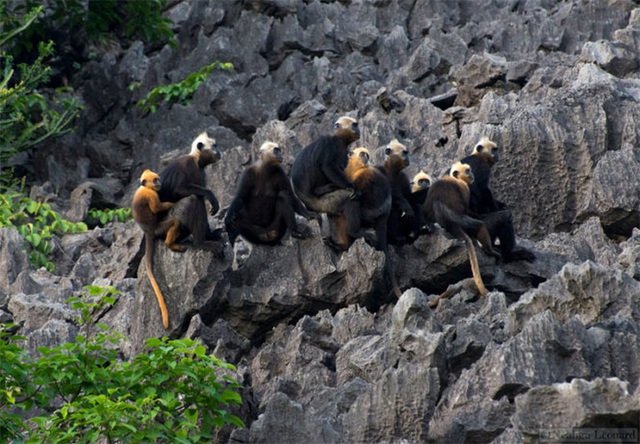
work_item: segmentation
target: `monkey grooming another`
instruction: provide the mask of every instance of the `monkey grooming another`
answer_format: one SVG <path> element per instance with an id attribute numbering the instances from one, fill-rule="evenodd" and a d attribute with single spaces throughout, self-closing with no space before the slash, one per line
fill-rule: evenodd
<path id="1" fill-rule="evenodd" d="M 328 215 L 331 234 L 328 243 L 338 250 L 348 249 L 348 233 L 354 231 L 353 222 L 345 218 L 345 213 L 353 214 L 354 209 L 344 209 L 357 204 L 353 201 L 358 198 L 360 193 L 346 176 L 344 172 L 348 162 L 349 145 L 360 138 L 360 133 L 356 119 L 345 116 L 341 116 L 335 123 L 335 134 L 321 137 L 303 149 L 296 157 L 291 169 L 291 179 L 295 193 L 306 206 L 310 210 Z"/>
<path id="2" fill-rule="evenodd" d="M 191 234 L 195 245 L 199 247 L 212 246 L 210 241 L 220 241 L 220 230 L 212 231 L 209 226 L 204 198 L 206 198 L 211 205 L 210 214 L 215 215 L 219 209 L 219 204 L 213 192 L 206 187 L 206 177 L 205 170 L 206 166 L 218 162 L 222 156 L 214 140 L 209 138 L 206 132 L 202 132 L 192 143 L 190 153 L 180 156 L 173 160 L 160 172 L 161 188 L 158 194 L 161 200 L 175 203 L 184 198 L 194 196 L 178 217 L 181 223 L 181 240 Z M 219 254 L 221 249 L 215 246 Z"/>
<path id="3" fill-rule="evenodd" d="M 348 210 L 354 210 L 353 214 L 346 214 L 347 218 L 354 221 L 354 227 L 358 233 L 357 237 L 364 236 L 368 243 L 374 246 L 376 250 L 385 252 L 385 267 L 395 294 L 398 299 L 401 295 L 389 257 L 387 241 L 387 223 L 389 214 L 391 210 L 392 200 L 391 188 L 385 176 L 376 168 L 369 165 L 370 159 L 370 153 L 366 148 L 360 147 L 353 150 L 349 155 L 349 161 L 345 173 L 347 177 L 361 193 L 357 205 Z M 373 229 L 375 233 L 373 238 L 367 236 L 365 229 Z"/>
<path id="4" fill-rule="evenodd" d="M 516 247 L 515 231 L 513 225 L 511 212 L 504 203 L 495 199 L 489 185 L 492 167 L 499 161 L 499 150 L 496 143 L 486 137 L 482 137 L 475 146 L 472 154 L 462 159 L 461 163 L 466 163 L 471 167 L 475 180 L 470 186 L 470 201 L 469 205 L 471 213 L 475 213 L 477 218 L 483 221 L 491 234 L 493 241 L 500 239 L 500 248 L 503 260 L 507 262 L 518 260 L 535 261 L 535 255 L 527 249 Z"/>
<path id="5" fill-rule="evenodd" d="M 248 241 L 255 244 L 277 245 L 288 231 L 293 237 L 302 238 L 307 237 L 311 234 L 302 230 L 297 224 L 295 217 L 296 212 L 308 219 L 319 219 L 319 215 L 311 212 L 303 205 L 294 193 L 289 178 L 282 167 L 283 157 L 283 151 L 278 145 L 272 142 L 264 142 L 259 151 L 259 160 L 247 168 L 243 173 L 235 196 L 227 212 L 224 220 L 231 246 L 233 246 L 238 235 L 242 235 Z"/>
<path id="6" fill-rule="evenodd" d="M 170 250 L 181 252 L 185 248 L 174 243 L 179 236 L 180 221 L 175 218 L 169 218 L 162 220 L 158 217 L 158 213 L 165 212 L 174 205 L 170 202 L 161 202 L 157 192 L 161 187 L 159 175 L 147 169 L 142 174 L 140 180 L 140 187 L 136 190 L 132 202 L 132 213 L 135 220 L 144 232 L 145 242 L 145 261 L 146 271 L 155 293 L 161 312 L 163 325 L 166 330 L 169 326 L 169 317 L 164 298 L 152 271 L 152 262 L 154 250 L 154 243 L 156 236 L 166 236 L 165 243 Z"/>
<path id="7" fill-rule="evenodd" d="M 469 215 L 469 200 L 470 196 L 469 185 L 473 182 L 474 177 L 470 167 L 466 164 L 457 161 L 450 169 L 450 174 L 434 182 L 429 189 L 425 205 L 425 213 L 428 220 L 437 223 L 450 234 L 456 238 L 464 241 L 467 249 L 475 284 L 480 294 L 485 297 L 488 293 L 481 277 L 474 244 L 474 240 L 478 240 L 481 244 L 485 253 L 500 261 L 500 256 L 492 247 L 491 237 L 483 222 Z"/>

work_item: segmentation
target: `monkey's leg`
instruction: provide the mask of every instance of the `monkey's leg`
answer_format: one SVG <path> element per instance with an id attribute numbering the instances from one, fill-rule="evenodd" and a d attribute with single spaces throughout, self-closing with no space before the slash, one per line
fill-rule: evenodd
<path id="1" fill-rule="evenodd" d="M 493 245 L 491 237 L 487 228 L 484 223 L 480 223 L 478 230 L 475 237 L 481 244 L 484 252 L 489 255 L 493 257 L 498 261 L 501 260 L 501 255 L 494 250 L 492 246 Z M 475 249 L 474 252 L 475 255 Z"/>
<path id="2" fill-rule="evenodd" d="M 295 215 L 296 215 L 294 201 L 295 197 L 289 191 L 279 191 L 276 207 L 276 213 L 274 218 L 274 222 L 281 226 L 283 220 L 286 227 L 285 231 L 289 231 L 292 237 L 305 239 L 311 236 L 311 230 L 307 227 L 302 227 L 297 223 Z M 284 232 L 283 236 L 287 234 Z"/>
<path id="3" fill-rule="evenodd" d="M 182 252 L 185 250 L 185 247 L 177 244 L 176 243 L 180 235 L 180 221 L 176 218 L 170 218 L 163 221 L 159 224 L 155 234 L 161 236 L 166 234 L 165 241 L 165 245 L 173 251 Z"/>
<path id="4" fill-rule="evenodd" d="M 510 210 L 506 210 L 498 211 L 482 215 L 481 219 L 485 224 L 491 236 L 492 240 L 499 239 L 502 257 L 505 262 L 509 262 L 517 260 L 535 261 L 535 255 L 527 249 L 521 248 L 516 248 L 515 234 L 512 219 L 512 214 Z"/>

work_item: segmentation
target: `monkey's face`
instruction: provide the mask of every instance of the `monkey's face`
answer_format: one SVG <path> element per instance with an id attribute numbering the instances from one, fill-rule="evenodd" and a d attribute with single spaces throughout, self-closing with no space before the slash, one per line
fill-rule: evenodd
<path id="1" fill-rule="evenodd" d="M 196 158 L 201 167 L 218 162 L 221 158 L 221 153 L 214 139 L 209 137 L 206 132 L 202 132 L 192 143 L 190 154 Z"/>
<path id="2" fill-rule="evenodd" d="M 417 192 L 429 188 L 432 182 L 432 177 L 427 174 L 423 171 L 421 171 L 411 180 L 412 192 Z"/>
<path id="3" fill-rule="evenodd" d="M 499 150 L 496 143 L 492 141 L 486 137 L 483 137 L 478 143 L 474 149 L 474 154 L 480 154 L 487 155 L 493 158 L 494 162 L 497 162 L 499 159 Z"/>
<path id="4" fill-rule="evenodd" d="M 140 178 L 140 185 L 148 188 L 152 189 L 157 192 L 160 190 L 161 184 L 160 180 L 159 175 L 152 171 L 147 169 L 142 174 Z"/>
<path id="5" fill-rule="evenodd" d="M 410 163 L 409 153 L 405 145 L 402 144 L 395 139 L 394 138 L 387 146 L 384 151 L 385 155 L 385 162 L 388 160 L 395 163 L 399 163 L 403 168 L 409 167 Z"/>
<path id="6" fill-rule="evenodd" d="M 283 152 L 281 148 L 275 143 L 271 142 L 265 142 L 259 150 L 260 159 L 264 162 L 282 164 L 283 160 Z"/>
<path id="7" fill-rule="evenodd" d="M 364 167 L 368 166 L 370 161 L 370 154 L 367 149 L 363 147 L 358 147 L 348 154 L 350 158 L 355 159 L 358 163 Z"/>
<path id="8" fill-rule="evenodd" d="M 335 122 L 334 126 L 336 131 L 336 135 L 340 137 L 345 139 L 348 143 L 352 143 L 360 138 L 360 132 L 357 120 L 347 116 L 342 116 Z"/>
<path id="9" fill-rule="evenodd" d="M 469 165 L 459 162 L 458 162 L 452 166 L 450 171 L 450 175 L 455 178 L 466 183 L 468 185 L 472 184 L 474 180 L 474 176 L 472 171 Z"/>

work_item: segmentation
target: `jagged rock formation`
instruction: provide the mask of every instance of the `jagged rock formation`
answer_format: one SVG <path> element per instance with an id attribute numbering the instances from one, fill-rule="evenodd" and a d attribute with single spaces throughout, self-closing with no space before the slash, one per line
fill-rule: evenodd
<path id="1" fill-rule="evenodd" d="M 399 301 L 390 296 L 382 255 L 360 240 L 348 251 L 337 255 L 323 244 L 315 221 L 313 238 L 244 251 L 235 268 L 230 247 L 221 260 L 206 251 L 190 250 L 180 255 L 158 247 L 153 262 L 171 314 L 170 336 L 199 337 L 219 357 L 236 364 L 246 388 L 242 415 L 249 428 L 220 434 L 222 442 L 514 442 L 539 439 L 555 429 L 640 427 L 640 381 L 640 172 L 640 9 L 632 0 L 592 1 L 505 0 L 482 4 L 472 1 L 223 1 L 176 2 L 168 12 L 175 24 L 180 47 L 148 50 L 139 41 L 127 48 L 96 48 L 100 56 L 87 63 L 72 81 L 86 106 L 75 133 L 38 149 L 21 166 L 34 174 L 33 196 L 45 198 L 71 218 L 82 219 L 90 207 L 127 206 L 143 168 L 159 169 L 167 158 L 183 151 L 202 129 L 216 138 L 224 159 L 209 169 L 208 183 L 224 206 L 229 204 L 239 175 L 264 140 L 273 139 L 284 147 L 288 164 L 305 144 L 329 130 L 336 116 L 347 113 L 359 117 L 363 144 L 374 151 L 396 136 L 411 149 L 410 175 L 422 168 L 438 176 L 486 133 L 504 149 L 491 182 L 495 193 L 512 209 L 520 242 L 537 253 L 536 263 L 497 264 L 480 254 L 482 272 L 491 293 L 485 300 L 466 290 L 430 309 L 428 299 L 471 274 L 463 245 L 437 231 L 391 253 L 403 294 Z M 11 230 L 0 231 L 0 317 L 18 321 L 33 353 L 37 346 L 74 338 L 75 328 L 65 300 L 86 284 L 113 284 L 124 293 L 101 321 L 126 334 L 125 354 L 139 353 L 145 338 L 165 334 L 151 289 L 140 264 L 142 234 L 133 223 L 113 225 L 58 239 L 55 274 L 30 269 L 18 235 Z M 213 60 L 232 61 L 235 71 L 213 73 L 188 106 L 168 106 L 144 116 L 133 104 L 157 84 L 177 81 Z"/>

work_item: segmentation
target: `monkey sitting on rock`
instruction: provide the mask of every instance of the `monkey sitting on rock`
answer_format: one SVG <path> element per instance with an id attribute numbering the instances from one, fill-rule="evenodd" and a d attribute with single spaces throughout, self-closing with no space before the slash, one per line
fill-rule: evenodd
<path id="1" fill-rule="evenodd" d="M 227 212 L 224 220 L 230 243 L 232 247 L 238 235 L 242 235 L 247 241 L 255 244 L 278 245 L 286 233 L 290 232 L 293 237 L 302 238 L 310 236 L 310 232 L 297 224 L 295 214 L 297 213 L 308 219 L 319 219 L 319 215 L 308 210 L 300 201 L 294 193 L 289 178 L 282 167 L 283 157 L 283 152 L 280 146 L 272 142 L 264 142 L 259 151 L 259 160 L 245 170 L 241 177 L 236 194 Z"/>
<path id="2" fill-rule="evenodd" d="M 530 262 L 535 260 L 535 255 L 529 250 L 522 248 L 517 248 L 511 212 L 504 203 L 495 199 L 489 185 L 492 167 L 499 161 L 499 150 L 496 143 L 486 137 L 482 137 L 475 146 L 472 154 L 462 159 L 461 162 L 467 164 L 471 167 L 475 180 L 469 187 L 470 195 L 469 210 L 476 217 L 484 222 L 490 232 L 493 241 L 499 240 L 502 257 L 505 262 L 509 262 L 517 260 L 525 260 Z"/>
<path id="3" fill-rule="evenodd" d="M 425 214 L 428 221 L 437 223 L 452 236 L 465 242 L 468 253 L 474 280 L 480 294 L 485 297 L 488 293 L 482 280 L 475 250 L 475 240 L 479 241 L 485 253 L 500 261 L 500 255 L 493 248 L 491 237 L 485 225 L 481 220 L 469 216 L 469 205 L 470 193 L 469 186 L 474 180 L 474 176 L 469 165 L 458 162 L 452 166 L 448 175 L 434 182 L 429 189 L 425 205 Z"/>

